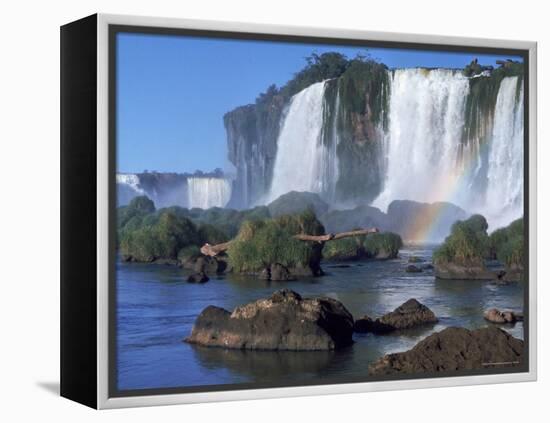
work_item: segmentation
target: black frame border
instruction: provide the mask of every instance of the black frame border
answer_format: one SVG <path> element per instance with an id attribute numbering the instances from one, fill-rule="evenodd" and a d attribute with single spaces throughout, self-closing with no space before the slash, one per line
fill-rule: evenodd
<path id="1" fill-rule="evenodd" d="M 152 26 L 108 24 L 108 137 L 109 161 L 109 228 L 108 333 L 108 398 L 114 398 L 177 394 L 283 388 L 362 383 L 388 381 L 435 379 L 452 377 L 457 378 L 469 376 L 527 373 L 530 369 L 529 314 L 529 265 L 530 261 L 529 240 L 529 166 L 530 162 L 529 135 L 529 117 L 530 61 L 528 49 L 501 48 L 410 42 L 404 41 L 385 41 L 351 38 L 343 38 L 244 32 Z M 116 288 L 116 122 L 116 36 L 120 33 L 128 33 L 164 36 L 168 35 L 225 39 L 276 42 L 299 43 L 380 48 L 389 48 L 430 51 L 509 55 L 522 57 L 524 66 L 524 282 L 524 336 L 524 361 L 517 367 L 502 369 L 495 368 L 439 373 L 360 378 L 335 378 L 297 383 L 250 383 L 207 385 L 170 388 L 153 388 L 129 390 L 119 390 L 117 385 Z"/>

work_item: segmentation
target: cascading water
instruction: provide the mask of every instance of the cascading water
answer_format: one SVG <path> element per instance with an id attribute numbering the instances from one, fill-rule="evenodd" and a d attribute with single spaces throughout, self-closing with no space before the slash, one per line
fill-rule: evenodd
<path id="1" fill-rule="evenodd" d="M 187 191 L 188 197 L 188 207 L 206 209 L 213 207 L 224 207 L 229 202 L 231 195 L 231 182 L 224 178 L 206 177 L 189 177 L 187 180 L 188 187 Z"/>
<path id="2" fill-rule="evenodd" d="M 329 192 L 337 174 L 336 142 L 331 143 L 328 147 L 323 142 L 324 103 L 326 80 L 312 85 L 293 96 L 291 100 L 284 118 L 277 143 L 277 153 L 274 166 L 273 175 L 268 201 L 272 201 L 290 191 L 305 191 L 319 193 Z"/>
<path id="3" fill-rule="evenodd" d="M 386 171 L 384 187 L 373 205 L 385 209 L 392 200 L 412 200 L 424 202 L 448 201 L 458 205 L 468 211 L 482 214 L 486 216 L 492 229 L 508 224 L 512 220 L 522 216 L 523 158 L 523 88 L 517 86 L 518 77 L 507 77 L 501 80 L 493 115 L 480 118 L 484 126 L 477 132 L 487 132 L 487 144 L 482 149 L 480 133 L 472 134 L 464 140 L 465 107 L 469 92 L 469 80 L 458 71 L 448 70 L 405 69 L 393 71 L 391 76 L 388 131 L 385 137 Z M 483 179 L 488 182 L 484 184 L 478 182 Z"/>
<path id="4" fill-rule="evenodd" d="M 140 181 L 138 176 L 134 174 L 124 174 L 120 173 L 116 175 L 116 183 L 127 186 L 131 190 L 136 192 L 136 195 L 144 195 L 144 190 L 140 186 Z"/>
<path id="5" fill-rule="evenodd" d="M 464 108 L 469 89 L 469 81 L 461 72 L 450 70 L 404 69 L 393 71 L 390 76 L 389 126 L 384 150 L 387 154 L 385 182 L 382 192 L 373 204 L 385 210 L 391 201 L 398 199 L 407 199 L 425 202 L 448 200 L 448 189 L 455 184 L 461 170 L 458 156 L 464 122 Z"/>
<path id="6" fill-rule="evenodd" d="M 496 227 L 504 225 L 522 216 L 523 212 L 523 129 L 524 125 L 523 118 L 523 83 L 516 77 L 507 77 L 502 80 L 497 97 L 494 116 L 494 123 L 491 140 L 489 147 L 489 153 L 487 179 L 488 179 L 486 202 L 484 210 L 490 220 Z"/>

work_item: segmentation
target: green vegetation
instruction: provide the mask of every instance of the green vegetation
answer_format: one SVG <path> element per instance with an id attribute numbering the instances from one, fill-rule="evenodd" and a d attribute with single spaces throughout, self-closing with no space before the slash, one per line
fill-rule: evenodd
<path id="1" fill-rule="evenodd" d="M 397 234 L 389 232 L 377 233 L 366 236 L 361 236 L 345 238 L 338 240 L 327 242 L 324 247 L 323 252 L 324 259 L 339 261 L 340 260 L 355 260 L 365 258 L 396 258 L 400 249 L 403 245 L 401 237 Z"/>
<path id="2" fill-rule="evenodd" d="M 365 249 L 368 257 L 391 258 L 397 257 L 399 249 L 403 247 L 403 243 L 401 238 L 398 234 L 390 232 L 386 232 L 384 233 L 378 233 L 372 234 L 366 237 L 364 244 Z"/>
<path id="3" fill-rule="evenodd" d="M 437 249 L 434 253 L 433 258 L 435 264 L 454 263 L 466 266 L 483 266 L 484 260 L 487 257 L 489 249 L 489 238 L 487 232 L 488 225 L 486 219 L 480 215 L 473 215 L 467 220 L 455 222 L 451 229 L 451 233 L 445 240 L 442 246 Z"/>
<path id="4" fill-rule="evenodd" d="M 135 217 L 119 230 L 119 250 L 123 257 L 136 261 L 145 262 L 151 262 L 157 260 L 177 260 L 179 251 L 191 245 L 200 245 L 201 239 L 196 225 L 190 220 L 174 213 L 168 209 L 163 209 L 158 212 L 143 217 L 138 221 Z"/>
<path id="5" fill-rule="evenodd" d="M 197 249 L 207 242 L 214 244 L 225 242 L 231 239 L 231 235 L 236 233 L 241 221 L 248 217 L 253 219 L 259 211 L 255 208 L 244 213 L 232 210 L 216 209 L 203 210 L 197 209 L 190 210 L 179 207 L 172 207 L 156 210 L 152 201 L 143 196 L 134 198 L 129 205 L 118 208 L 118 245 L 120 254 L 127 259 L 142 262 L 151 262 L 157 260 L 177 261 L 182 250 L 189 253 L 191 247 Z M 259 215 L 263 215 L 268 212 L 266 207 Z"/>
<path id="6" fill-rule="evenodd" d="M 489 238 L 490 250 L 490 257 L 498 259 L 501 263 L 505 264 L 508 268 L 523 269 L 524 265 L 524 227 L 523 218 L 513 221 L 509 226 L 497 230 L 492 233 Z"/>
<path id="7" fill-rule="evenodd" d="M 348 67 L 339 80 L 340 103 L 345 111 L 345 119 L 351 120 L 348 122 L 340 122 L 346 127 L 341 129 L 351 128 L 353 123 L 351 122 L 353 114 L 363 114 L 367 115 L 371 124 L 376 125 L 382 123 L 383 128 L 386 129 L 388 121 L 387 116 L 385 112 L 388 108 L 389 94 L 389 78 L 386 66 L 371 59 L 357 58 L 350 61 Z"/>
<path id="8" fill-rule="evenodd" d="M 293 237 L 297 234 L 319 235 L 324 233 L 324 228 L 310 209 L 298 215 L 287 215 L 276 218 L 244 222 L 237 236 L 229 247 L 228 254 L 230 264 L 237 272 L 246 273 L 256 273 L 275 263 L 279 263 L 289 268 L 306 268 L 311 265 L 311 261 L 316 259 L 316 250 L 313 243 L 300 241 Z"/>
<path id="9" fill-rule="evenodd" d="M 307 65 L 301 71 L 297 72 L 291 80 L 282 88 L 280 92 L 283 97 L 289 98 L 300 91 L 315 83 L 325 80 L 340 77 L 350 65 L 350 61 L 343 54 L 335 52 L 329 52 L 319 55 L 314 53 L 310 56 L 306 58 Z"/>
<path id="10" fill-rule="evenodd" d="M 520 93 L 523 80 L 524 70 L 523 64 L 518 62 L 507 62 L 506 65 L 500 67 L 492 71 L 489 77 L 481 77 L 471 78 L 469 82 L 470 86 L 470 91 L 466 101 L 465 117 L 465 123 L 463 133 L 463 137 L 464 141 L 470 140 L 474 138 L 483 138 L 489 134 L 485 133 L 487 129 L 485 118 L 493 115 L 499 88 L 502 81 L 505 77 L 513 76 L 517 76 L 519 80 L 517 85 L 516 98 L 518 98 Z M 473 72 L 482 68 L 478 63 L 468 65 L 463 72 L 468 76 Z"/>
<path id="11" fill-rule="evenodd" d="M 357 237 L 350 237 L 332 241 L 325 243 L 323 250 L 323 257 L 328 260 L 340 261 L 341 260 L 355 260 L 363 258 L 366 258 L 366 253 L 364 243 L 366 236 L 359 236 Z"/>

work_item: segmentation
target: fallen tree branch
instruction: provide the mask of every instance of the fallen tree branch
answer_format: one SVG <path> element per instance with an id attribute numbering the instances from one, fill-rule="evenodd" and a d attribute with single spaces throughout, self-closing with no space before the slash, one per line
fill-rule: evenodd
<path id="1" fill-rule="evenodd" d="M 334 240 L 342 239 L 348 237 L 366 235 L 379 232 L 378 228 L 366 228 L 368 229 L 363 229 L 333 234 L 332 233 L 321 235 L 316 235 L 298 234 L 294 236 L 294 238 L 302 241 L 308 241 L 322 243 Z M 227 241 L 227 242 L 215 245 L 211 245 L 207 243 L 202 246 L 200 250 L 203 255 L 214 257 L 227 250 L 229 247 L 232 241 Z"/>
<path id="2" fill-rule="evenodd" d="M 359 230 L 344 232 L 333 234 L 331 233 L 323 235 L 315 235 L 299 234 L 294 236 L 297 240 L 318 242 L 320 243 L 329 241 L 336 240 L 348 237 L 367 235 L 371 233 L 376 233 L 380 231 L 376 228 L 368 228 Z"/>
<path id="3" fill-rule="evenodd" d="M 200 252 L 204 255 L 214 257 L 228 249 L 232 241 L 227 242 L 215 245 L 211 245 L 207 243 L 202 246 L 200 250 Z"/>

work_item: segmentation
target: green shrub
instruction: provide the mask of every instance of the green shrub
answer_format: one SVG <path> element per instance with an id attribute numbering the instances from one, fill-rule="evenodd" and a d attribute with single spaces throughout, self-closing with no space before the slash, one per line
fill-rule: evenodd
<path id="1" fill-rule="evenodd" d="M 312 243 L 297 240 L 293 235 L 302 234 L 319 235 L 324 233 L 324 228 L 311 211 L 306 211 L 298 215 L 289 215 L 276 218 L 244 222 L 237 236 L 228 249 L 229 262 L 237 272 L 246 273 L 255 273 L 260 271 L 272 264 L 279 263 L 290 268 L 299 267 L 307 268 L 314 253 Z"/>
<path id="2" fill-rule="evenodd" d="M 200 249 L 198 246 L 194 245 L 188 245 L 179 251 L 177 256 L 178 262 L 184 262 L 190 259 L 198 258 L 201 254 Z"/>
<path id="3" fill-rule="evenodd" d="M 328 260 L 351 260 L 358 259 L 365 256 L 365 249 L 363 244 L 364 242 L 365 236 L 360 236 L 356 237 L 352 237 L 326 242 L 323 249 L 323 257 Z"/>
<path id="4" fill-rule="evenodd" d="M 464 265 L 482 265 L 484 260 L 488 255 L 490 246 L 487 231 L 488 225 L 486 219 L 480 215 L 473 215 L 467 220 L 455 222 L 451 228 L 451 233 L 445 240 L 441 247 L 434 251 L 433 259 L 435 263 L 446 263 L 450 262 L 457 263 Z"/>
<path id="5" fill-rule="evenodd" d="M 148 197 L 144 196 L 140 196 L 132 199 L 127 206 L 119 207 L 117 211 L 117 227 L 121 229 L 131 220 L 136 217 L 140 218 L 152 213 L 154 213 L 155 209 L 154 203 Z"/>
<path id="6" fill-rule="evenodd" d="M 403 247 L 403 242 L 401 238 L 398 234 L 390 232 L 379 233 L 369 234 L 365 239 L 363 243 L 367 257 L 375 257 L 383 256 L 389 258 L 396 258 L 399 252 L 399 249 Z"/>
<path id="7" fill-rule="evenodd" d="M 210 224 L 201 224 L 198 229 L 198 235 L 200 240 L 200 244 L 208 243 L 212 245 L 223 243 L 229 241 L 229 238 L 226 233 L 215 226 Z"/>
<path id="8" fill-rule="evenodd" d="M 197 227 L 190 219 L 180 216 L 169 210 L 162 210 L 157 213 L 140 218 L 134 217 L 120 232 L 120 253 L 124 256 L 130 257 L 136 261 L 150 262 L 159 259 L 176 260 L 180 249 L 190 245 L 200 245 L 201 239 Z"/>
<path id="9" fill-rule="evenodd" d="M 495 258 L 510 268 L 523 268 L 524 258 L 524 229 L 523 218 L 514 221 L 507 227 L 498 229 L 491 234 L 489 238 L 490 244 L 490 257 L 494 259 Z"/>

